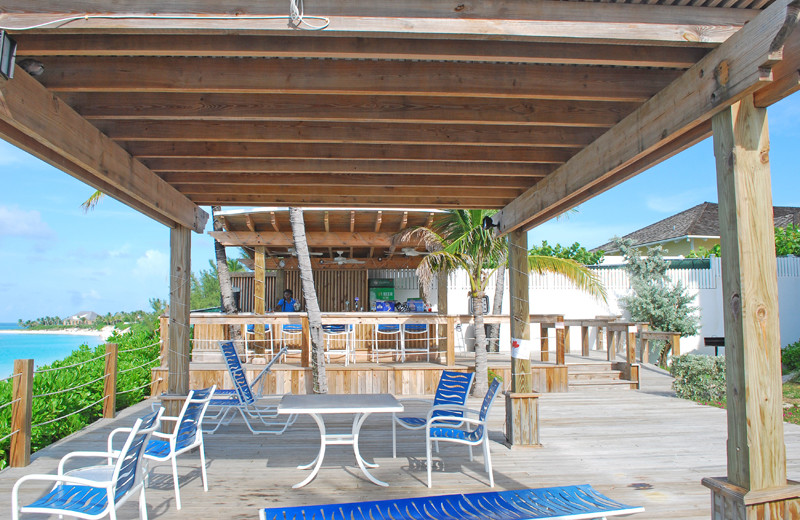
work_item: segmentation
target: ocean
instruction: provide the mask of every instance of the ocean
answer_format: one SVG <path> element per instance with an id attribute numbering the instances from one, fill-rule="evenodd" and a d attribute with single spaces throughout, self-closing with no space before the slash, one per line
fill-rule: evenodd
<path id="1" fill-rule="evenodd" d="M 13 364 L 15 359 L 33 359 L 36 367 L 51 363 L 57 360 L 62 359 L 83 344 L 95 347 L 103 342 L 100 336 L 94 335 L 41 334 L 9 333 L 0 333 L 0 380 L 9 376 L 13 373 Z M 21 330 L 17 323 L 0 323 L 0 330 Z"/>

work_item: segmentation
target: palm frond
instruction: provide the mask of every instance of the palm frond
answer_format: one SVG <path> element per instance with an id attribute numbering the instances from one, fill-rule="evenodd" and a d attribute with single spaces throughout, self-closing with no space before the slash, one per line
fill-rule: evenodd
<path id="1" fill-rule="evenodd" d="M 99 202 L 105 195 L 102 191 L 97 190 L 85 201 L 79 206 L 83 209 L 84 213 L 87 213 L 95 208 L 95 207 Z"/>
<path id="2" fill-rule="evenodd" d="M 578 288 L 607 303 L 607 295 L 606 290 L 599 278 L 596 274 L 585 266 L 573 260 L 541 255 L 528 255 L 528 263 L 530 271 L 538 274 L 551 273 L 559 274 L 564 276 Z"/>

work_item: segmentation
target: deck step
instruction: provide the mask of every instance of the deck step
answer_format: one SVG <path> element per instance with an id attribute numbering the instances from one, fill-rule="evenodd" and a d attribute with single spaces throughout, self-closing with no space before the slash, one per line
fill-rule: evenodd
<path id="1" fill-rule="evenodd" d="M 615 368 L 613 363 L 605 361 L 598 361 L 596 362 L 568 364 L 568 383 L 569 387 L 582 387 L 586 386 L 593 387 L 628 385 L 635 384 L 635 381 L 631 381 L 623 378 L 623 372 Z"/>
<path id="2" fill-rule="evenodd" d="M 606 370 L 608 371 L 588 372 L 590 371 L 573 372 L 569 373 L 569 381 L 597 380 L 618 380 L 622 378 L 622 372 L 618 370 Z"/>
<path id="3" fill-rule="evenodd" d="M 572 387 L 597 386 L 608 386 L 629 385 L 634 384 L 637 382 L 629 380 L 618 379 L 616 380 L 577 380 L 579 381 L 571 380 L 569 382 L 569 386 Z"/>

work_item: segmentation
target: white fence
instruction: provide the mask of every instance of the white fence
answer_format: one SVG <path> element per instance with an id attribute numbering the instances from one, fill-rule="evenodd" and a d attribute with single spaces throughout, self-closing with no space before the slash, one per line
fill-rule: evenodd
<path id="1" fill-rule="evenodd" d="M 598 301 L 575 288 L 561 276 L 550 274 L 530 276 L 530 313 L 535 314 L 562 314 L 568 319 L 586 318 L 601 315 L 625 314 L 618 300 L 630 292 L 630 285 L 627 273 L 622 268 L 614 269 L 605 268 L 596 270 L 608 293 L 608 303 Z M 675 282 L 679 281 L 696 297 L 695 301 L 701 317 L 701 328 L 699 335 L 681 339 L 681 352 L 708 353 L 713 354 L 715 350 L 703 346 L 703 337 L 724 336 L 721 262 L 720 258 L 711 258 L 709 269 L 670 269 L 667 274 Z M 794 309 L 800 309 L 800 258 L 792 257 L 777 258 L 781 344 L 785 345 L 800 339 L 800 321 L 794 318 Z M 455 272 L 448 279 L 448 310 L 452 313 L 467 314 L 469 282 L 465 272 Z M 389 271 L 380 271 L 381 277 L 396 277 L 399 290 L 411 292 L 419 285 L 414 271 L 406 270 L 394 275 Z M 507 349 L 508 339 L 507 326 L 501 329 L 501 347 Z M 488 298 L 493 301 L 495 282 L 493 277 L 487 287 Z M 579 334 L 572 334 L 572 351 L 579 350 Z M 506 291 L 504 296 L 503 309 L 508 312 L 508 285 L 506 280 Z M 531 335 L 538 337 L 539 331 L 534 330 Z M 613 264 L 615 259 L 609 258 L 606 262 Z"/>

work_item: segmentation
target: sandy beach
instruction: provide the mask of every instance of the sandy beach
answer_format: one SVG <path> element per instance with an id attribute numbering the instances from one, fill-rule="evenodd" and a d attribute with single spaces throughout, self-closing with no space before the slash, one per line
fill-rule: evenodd
<path id="1" fill-rule="evenodd" d="M 24 334 L 47 335 L 65 335 L 88 336 L 97 336 L 105 340 L 109 338 L 114 332 L 114 327 L 109 325 L 99 330 L 73 328 L 69 328 L 54 330 L 28 330 L 24 329 L 4 330 L 0 330 L 0 334 Z"/>

